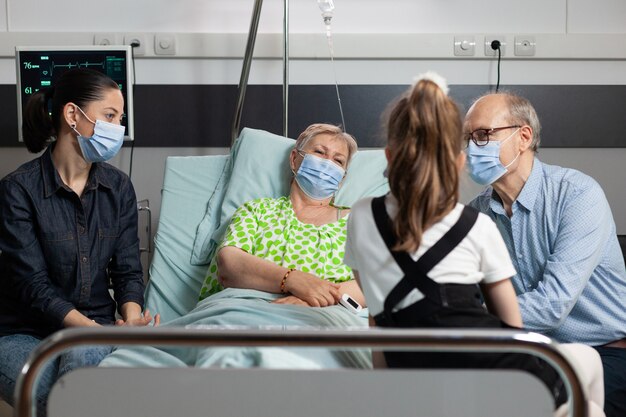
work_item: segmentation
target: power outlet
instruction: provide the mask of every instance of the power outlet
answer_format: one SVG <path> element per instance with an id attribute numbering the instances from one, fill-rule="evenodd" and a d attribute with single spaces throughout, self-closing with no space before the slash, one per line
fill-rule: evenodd
<path id="1" fill-rule="evenodd" d="M 534 56 L 536 51 L 535 50 L 536 44 L 535 37 L 533 36 L 519 35 L 521 36 L 515 36 L 514 43 L 514 54 L 517 56 Z"/>
<path id="2" fill-rule="evenodd" d="M 487 35 L 485 37 L 484 50 L 485 56 L 489 56 L 498 57 L 498 51 L 493 49 L 491 45 L 494 40 L 498 40 L 500 43 L 500 48 L 501 56 L 505 56 L 506 52 L 506 37 L 503 35 Z"/>
<path id="3" fill-rule="evenodd" d="M 118 36 L 114 33 L 96 33 L 94 36 L 94 45 L 106 46 L 111 45 L 119 45 Z"/>
<path id="4" fill-rule="evenodd" d="M 127 33 L 124 37 L 124 45 L 138 44 L 138 46 L 133 47 L 133 52 L 134 56 L 141 56 L 145 55 L 146 51 L 146 39 L 143 33 Z"/>

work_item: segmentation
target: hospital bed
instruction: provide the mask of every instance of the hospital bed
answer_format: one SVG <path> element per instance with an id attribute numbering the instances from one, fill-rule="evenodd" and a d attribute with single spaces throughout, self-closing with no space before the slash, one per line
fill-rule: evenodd
<path id="1" fill-rule="evenodd" d="M 72 346 L 93 344 L 210 347 L 228 349 L 254 346 L 286 352 L 293 350 L 297 358 L 295 366 L 241 367 L 210 366 L 205 369 L 190 367 L 149 367 L 81 369 L 70 373 L 55 384 L 49 399 L 49 417 L 93 416 L 315 416 L 331 413 L 344 417 L 388 414 L 426 416 L 548 416 L 552 414 L 552 398 L 544 385 L 532 376 L 516 371 L 490 370 L 381 370 L 349 368 L 336 361 L 334 353 L 357 349 L 429 349 L 455 351 L 514 351 L 537 355 L 554 365 L 566 382 L 572 403 L 571 415 L 583 416 L 585 411 L 584 393 L 572 367 L 547 338 L 526 332 L 445 330 L 439 331 L 366 329 L 362 327 L 329 330 L 310 328 L 252 328 L 213 326 L 166 327 L 138 329 L 70 329 L 54 334 L 33 353 L 19 381 L 16 416 L 30 416 L 32 387 L 41 365 L 61 351 Z M 168 158 L 162 193 L 162 205 L 146 297 L 146 307 L 162 315 L 164 323 L 180 321 L 196 305 L 199 291 L 216 244 L 234 210 L 245 201 L 262 196 L 276 197 L 287 194 L 291 175 L 286 162 L 294 140 L 256 130 L 245 128 L 228 155 Z M 348 206 L 362 196 L 383 194 L 389 189 L 382 173 L 386 164 L 383 150 L 364 150 L 357 153 L 335 202 Z"/>

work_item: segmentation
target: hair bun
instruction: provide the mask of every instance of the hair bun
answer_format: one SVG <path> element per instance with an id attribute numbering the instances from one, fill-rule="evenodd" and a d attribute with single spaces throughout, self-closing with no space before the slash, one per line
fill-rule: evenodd
<path id="1" fill-rule="evenodd" d="M 423 80 L 427 80 L 432 82 L 436 84 L 443 91 L 445 95 L 448 95 L 449 90 L 446 79 L 437 73 L 433 71 L 427 71 L 427 72 L 417 75 L 414 79 L 413 85 L 416 85 L 419 81 Z"/>

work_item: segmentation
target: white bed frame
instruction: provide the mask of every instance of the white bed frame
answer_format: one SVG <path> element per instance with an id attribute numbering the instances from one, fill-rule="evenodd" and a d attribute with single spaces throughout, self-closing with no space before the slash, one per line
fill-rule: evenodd
<path id="1" fill-rule="evenodd" d="M 392 416 L 545 417 L 553 415 L 552 397 L 541 380 L 519 371 L 477 370 L 384 370 L 328 369 L 323 370 L 183 368 L 134 369 L 130 368 L 89 368 L 71 372 L 57 382 L 50 395 L 48 417 L 99 416 L 210 417 L 283 416 L 315 417 L 331 414 L 343 417 Z M 521 352 L 539 356 L 555 367 L 565 382 L 570 402 L 570 416 L 586 416 L 586 403 L 581 385 L 573 368 L 548 338 L 534 333 L 507 331 L 443 330 L 402 330 L 374 329 L 354 331 L 299 331 L 175 329 L 161 328 L 130 329 L 126 328 L 97 329 L 83 328 L 63 330 L 46 339 L 31 355 L 18 382 L 15 416 L 24 417 L 34 416 L 33 389 L 39 372 L 46 363 L 64 350 L 74 346 L 99 344 L 177 346 L 270 346 L 343 348 L 368 347 L 379 349 Z"/>

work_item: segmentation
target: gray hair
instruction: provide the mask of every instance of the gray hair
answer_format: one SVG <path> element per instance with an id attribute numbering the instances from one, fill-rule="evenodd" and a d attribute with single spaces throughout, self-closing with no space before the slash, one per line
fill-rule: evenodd
<path id="1" fill-rule="evenodd" d="M 507 104 L 509 116 L 509 122 L 513 124 L 527 125 L 531 127 L 533 135 L 530 147 L 535 152 L 537 152 L 540 141 L 541 125 L 535 109 L 528 99 L 508 91 L 501 91 L 496 94 L 504 97 Z M 476 100 L 477 102 L 480 98 Z"/>
<path id="2" fill-rule="evenodd" d="M 337 126 L 329 124 L 317 123 L 319 124 L 313 124 L 307 127 L 298 137 L 295 144 L 295 149 L 298 151 L 303 151 L 309 141 L 318 135 L 323 134 L 328 134 L 335 138 L 339 138 L 343 140 L 347 146 L 348 150 L 346 165 L 348 165 L 352 157 L 356 152 L 358 148 L 357 142 L 353 136 L 345 132 Z"/>

